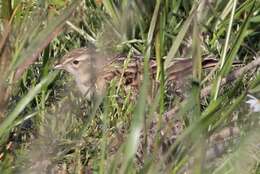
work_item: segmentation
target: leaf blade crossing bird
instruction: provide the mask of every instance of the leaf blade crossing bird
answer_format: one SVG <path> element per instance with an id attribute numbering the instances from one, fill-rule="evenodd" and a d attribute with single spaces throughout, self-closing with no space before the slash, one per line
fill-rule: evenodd
<path id="1" fill-rule="evenodd" d="M 119 55 L 114 56 L 110 55 L 106 55 L 100 52 L 98 52 L 93 48 L 77 48 L 72 50 L 63 56 L 59 64 L 58 64 L 53 68 L 57 69 L 61 69 L 69 72 L 73 76 L 80 91 L 84 95 L 89 99 L 93 96 L 94 93 L 101 95 L 106 89 L 111 80 L 117 78 L 126 89 L 134 91 L 137 95 L 142 79 L 143 81 L 143 60 L 142 56 L 136 55 L 129 56 Z M 176 83 L 187 77 L 192 71 L 192 59 L 183 58 L 185 59 L 178 59 L 177 61 L 173 61 L 166 71 L 166 84 Z M 159 84 L 156 80 L 156 75 L 157 67 L 155 59 L 151 58 L 149 61 L 149 73 L 152 84 Z M 217 64 L 217 60 L 211 58 L 203 60 L 202 65 L 205 68 L 209 68 Z"/>

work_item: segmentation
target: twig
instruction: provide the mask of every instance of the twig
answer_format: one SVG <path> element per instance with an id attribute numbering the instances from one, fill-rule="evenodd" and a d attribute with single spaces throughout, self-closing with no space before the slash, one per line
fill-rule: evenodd
<path id="1" fill-rule="evenodd" d="M 221 82 L 221 86 L 225 85 L 233 81 L 239 77 L 240 76 L 249 71 L 253 69 L 257 66 L 260 65 L 260 57 L 256 57 L 256 59 L 250 63 L 243 67 L 239 69 L 234 71 L 227 76 L 227 77 L 222 79 Z M 205 97 L 209 95 L 212 87 L 210 84 L 209 86 L 207 86 L 201 90 L 201 97 Z"/>
<path id="2" fill-rule="evenodd" d="M 260 58 L 258 55 L 255 60 L 243 67 L 239 69 L 234 71 L 227 76 L 227 77 L 222 79 L 221 84 L 221 86 L 225 85 L 232 82 L 233 81 L 243 74 L 253 69 L 259 65 L 260 65 Z M 176 106 L 174 107 L 168 111 L 164 113 L 164 117 L 167 117 L 167 119 L 171 119 L 178 111 L 180 109 L 179 106 Z M 211 90 L 212 85 L 208 85 L 210 86 L 207 86 L 201 90 L 201 97 L 205 97 L 209 95 Z"/>
<path id="3" fill-rule="evenodd" d="M 4 32 L 3 35 L 0 35 L 0 54 L 1 56 L 4 47 L 7 42 L 6 41 L 8 38 L 11 30 L 11 26 L 8 24 L 6 24 L 4 28 Z"/>

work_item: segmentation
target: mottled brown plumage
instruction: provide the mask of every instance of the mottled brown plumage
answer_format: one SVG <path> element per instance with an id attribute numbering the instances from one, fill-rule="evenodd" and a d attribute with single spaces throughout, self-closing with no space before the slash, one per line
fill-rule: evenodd
<path id="1" fill-rule="evenodd" d="M 137 95 L 140 86 L 143 79 L 144 64 L 142 56 L 135 55 L 128 57 L 123 55 L 109 56 L 103 54 L 95 51 L 94 49 L 83 48 L 79 48 L 71 51 L 64 56 L 56 67 L 58 69 L 64 69 L 73 75 L 80 90 L 89 100 L 94 92 L 101 94 L 104 92 L 111 81 L 115 80 L 119 86 L 123 87 L 125 91 L 129 91 Z M 146 133 L 141 132 L 140 143 L 136 155 L 136 160 L 138 164 L 143 165 L 144 161 L 144 154 L 148 152 L 154 155 L 153 152 L 155 147 L 158 148 L 156 139 L 158 135 L 158 127 L 162 125 L 164 126 L 159 130 L 161 145 L 158 151 L 159 153 L 164 154 L 182 132 L 185 127 L 184 126 L 183 122 L 175 118 L 170 117 L 165 114 L 161 121 L 158 121 L 159 117 L 154 117 L 154 119 L 147 127 Z M 192 73 L 192 59 L 179 59 L 172 62 L 165 71 L 166 77 L 166 84 L 180 87 L 179 83 L 184 84 L 186 77 Z M 109 138 L 109 148 L 112 154 L 116 152 L 125 139 L 125 128 L 120 128 L 116 137 Z M 151 82 L 150 89 L 146 90 L 152 90 L 157 87 L 159 83 L 156 79 L 157 67 L 156 60 L 150 57 L 149 62 L 149 74 Z M 217 61 L 214 59 L 204 59 L 202 62 L 202 68 L 210 68 L 216 65 Z M 209 149 L 207 152 L 207 158 L 213 158 L 219 154 L 211 153 L 215 150 Z M 214 141 L 216 136 L 219 140 L 222 137 L 217 135 L 210 139 L 210 141 Z M 229 136 L 232 134 L 226 131 L 224 136 Z M 133 95 L 133 99 L 137 96 Z"/>
<path id="2" fill-rule="evenodd" d="M 137 95 L 141 83 L 143 79 L 144 64 L 142 56 L 134 55 L 128 57 L 124 55 L 108 56 L 101 53 L 97 52 L 93 49 L 87 48 L 78 48 L 73 50 L 68 53 L 61 59 L 60 64 L 54 66 L 58 69 L 63 69 L 67 71 L 73 75 L 79 88 L 81 92 L 89 98 L 93 95 L 94 92 L 101 94 L 104 92 L 108 85 L 112 80 L 117 80 L 119 85 L 125 88 L 126 91 L 130 91 Z M 175 84 L 175 86 L 179 86 L 179 82 L 183 81 L 192 71 L 192 59 L 176 59 L 176 61 L 173 61 L 166 71 L 166 84 Z M 156 60 L 150 57 L 149 62 L 149 73 L 151 84 L 150 94 L 154 92 L 158 86 L 158 82 L 156 79 L 157 67 Z M 207 68 L 211 66 L 212 64 L 216 65 L 216 60 L 212 59 L 207 59 L 202 62 L 203 66 Z"/>

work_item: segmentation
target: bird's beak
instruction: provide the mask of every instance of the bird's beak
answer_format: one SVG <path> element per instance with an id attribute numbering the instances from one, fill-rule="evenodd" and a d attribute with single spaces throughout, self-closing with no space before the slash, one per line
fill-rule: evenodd
<path id="1" fill-rule="evenodd" d="M 63 65 L 62 64 L 58 64 L 54 66 L 54 69 L 63 69 Z"/>

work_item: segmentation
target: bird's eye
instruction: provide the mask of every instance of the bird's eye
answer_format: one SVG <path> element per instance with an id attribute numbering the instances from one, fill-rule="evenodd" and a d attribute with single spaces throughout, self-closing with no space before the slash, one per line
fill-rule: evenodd
<path id="1" fill-rule="evenodd" d="M 76 65 L 80 62 L 78 60 L 74 60 L 73 63 L 75 65 Z"/>

